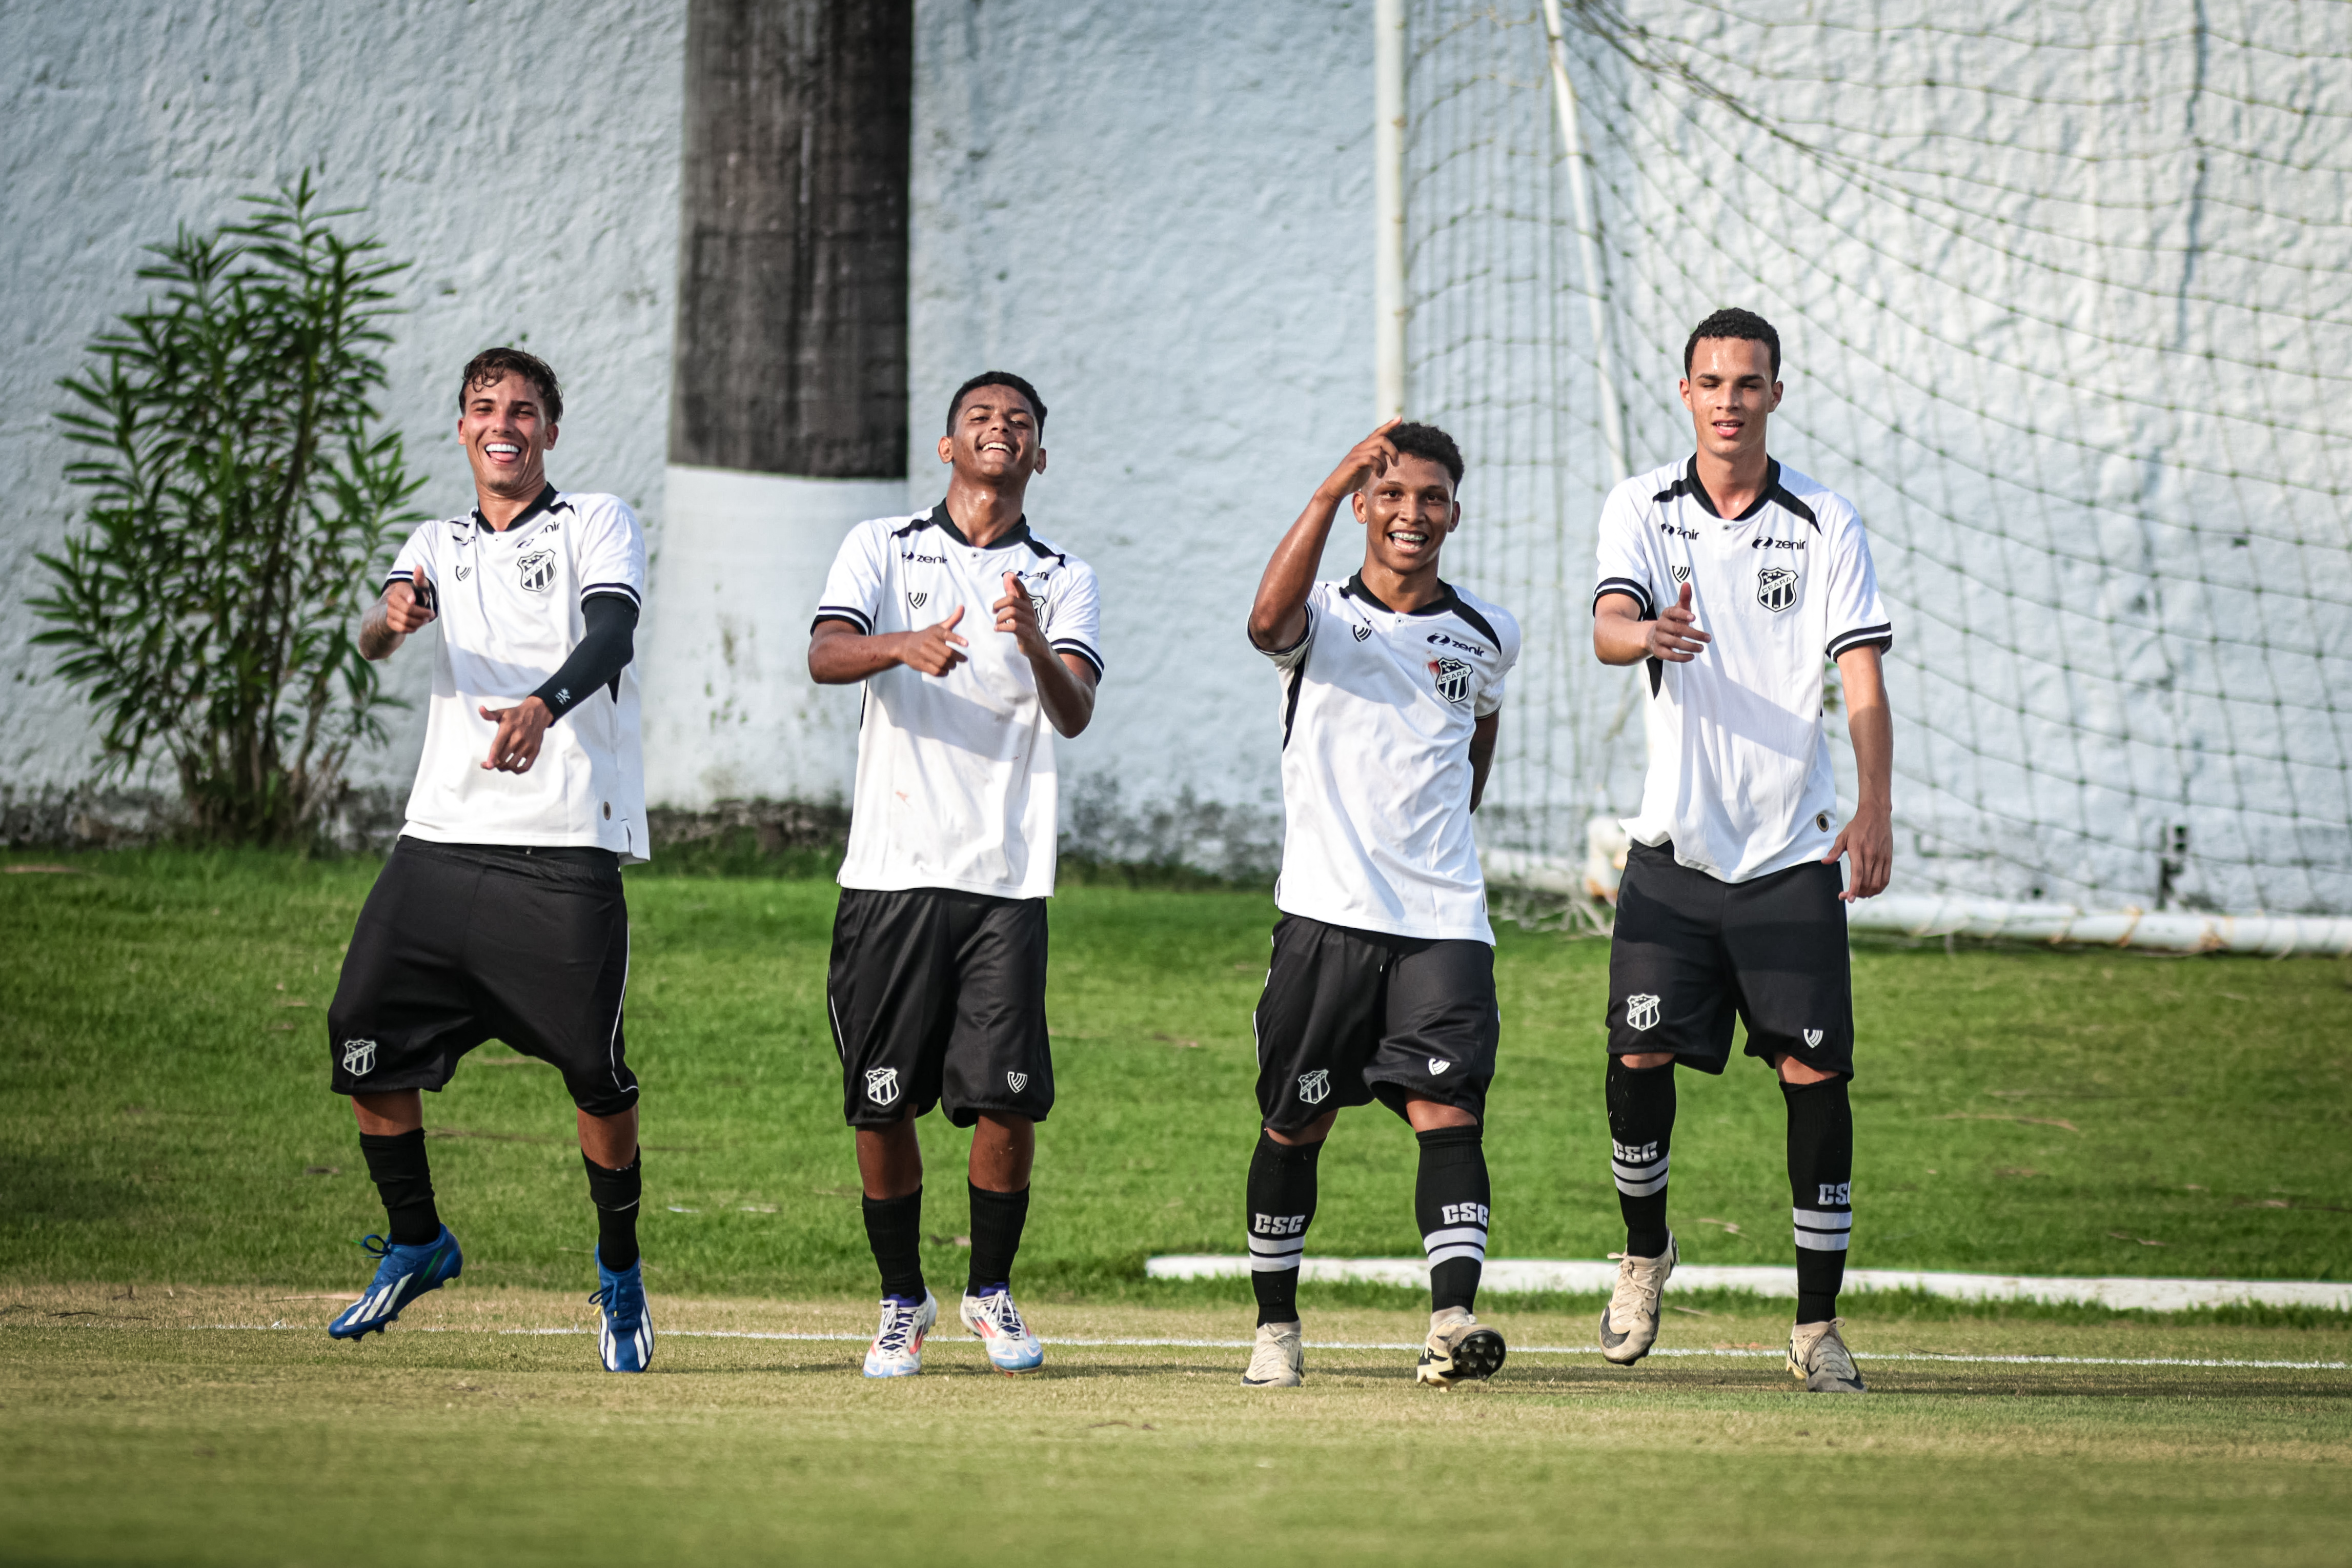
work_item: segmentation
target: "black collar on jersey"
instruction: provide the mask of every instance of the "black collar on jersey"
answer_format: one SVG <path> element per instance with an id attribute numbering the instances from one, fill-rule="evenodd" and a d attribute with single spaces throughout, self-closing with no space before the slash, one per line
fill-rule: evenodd
<path id="1" fill-rule="evenodd" d="M 1818 520 L 1811 508 L 1780 484 L 1780 466 L 1777 460 L 1769 460 L 1765 483 L 1749 507 L 1732 522 L 1745 522 L 1755 517 L 1767 504 L 1777 504 L 1821 531 Z M 1696 455 L 1672 486 L 1653 498 L 1661 504 L 1684 495 L 1691 496 L 1709 516 L 1722 517 L 1698 476 Z"/>
<path id="2" fill-rule="evenodd" d="M 544 484 L 542 489 L 528 507 L 512 521 L 504 531 L 492 529 L 478 506 L 469 516 L 478 528 L 498 531 L 511 532 L 521 528 L 541 513 L 568 507 L 569 504 L 560 500 L 557 489 L 551 484 Z"/>
<path id="3" fill-rule="evenodd" d="M 955 542 L 967 548 L 976 548 L 954 522 L 942 499 L 929 514 L 916 519 L 896 532 L 900 538 L 928 527 L 939 527 Z M 1039 541 L 1030 533 L 1024 515 L 1009 531 L 984 548 L 992 550 L 1024 543 L 1038 557 L 1060 560 L 1063 557 Z"/>
<path id="4" fill-rule="evenodd" d="M 1440 597 L 1417 610 L 1398 612 L 1380 600 L 1364 583 L 1360 571 L 1351 576 L 1341 591 L 1344 594 L 1357 598 L 1384 612 L 1422 616 L 1453 613 L 1475 629 L 1500 650 L 1500 639 L 1489 622 L 1478 612 L 1465 602 L 1451 586 L 1440 580 Z"/>

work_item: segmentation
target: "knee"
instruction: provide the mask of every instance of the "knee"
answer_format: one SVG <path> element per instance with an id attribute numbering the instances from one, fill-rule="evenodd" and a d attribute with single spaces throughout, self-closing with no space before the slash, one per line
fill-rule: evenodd
<path id="1" fill-rule="evenodd" d="M 1672 1065 L 1676 1059 L 1672 1052 L 1660 1051 L 1623 1054 L 1615 1059 L 1629 1071 L 1645 1071 Z"/>

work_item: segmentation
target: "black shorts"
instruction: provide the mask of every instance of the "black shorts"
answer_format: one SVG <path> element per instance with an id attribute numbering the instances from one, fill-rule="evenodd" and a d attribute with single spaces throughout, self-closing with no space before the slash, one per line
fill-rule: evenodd
<path id="1" fill-rule="evenodd" d="M 843 1068 L 845 1119 L 851 1126 L 879 1127 L 925 1113 L 943 1101 L 951 1124 L 969 1128 L 982 1112 L 998 1112 L 1043 1122 L 1053 1108 L 1055 1091 L 1045 1003 L 1048 942 L 1045 900 L 1003 898 L 939 889 L 885 892 L 844 888 L 838 904 L 827 982 L 827 1009 Z"/>
<path id="2" fill-rule="evenodd" d="M 444 1087 L 463 1054 L 491 1038 L 558 1067 L 577 1106 L 593 1115 L 613 1115 L 635 1104 L 639 1086 L 625 1061 L 622 1017 L 629 959 L 628 918 L 616 857 L 605 851 L 446 845 L 403 836 L 378 877 L 359 916 L 328 1019 L 332 1088 L 339 1095 Z"/>
<path id="3" fill-rule="evenodd" d="M 1408 938 L 1329 925 L 1286 913 L 1273 929 L 1272 957 L 1265 992 L 1253 1018 L 1260 1071 L 1256 1089 L 1265 1126 L 1278 1133 L 1297 1133 L 1330 1110 L 1380 1101 L 1402 1116 L 1411 1099 L 1426 1099 L 1466 1111 L 1482 1119 L 1500 1030 L 1490 946 L 1475 940 Z"/>
<path id="4" fill-rule="evenodd" d="M 1719 1074 L 1727 1063 L 1735 1013 L 1747 1029 L 1746 1054 L 1770 1061 L 1785 1054 L 1819 1071 L 1852 1075 L 1853 1032 L 1846 915 L 1838 865 L 1809 862 L 1737 884 L 1675 862 L 1671 848 L 1632 847 L 1620 890 L 1612 953 L 1607 1051 L 1612 1056 L 1671 1051 L 1685 1065 Z"/>

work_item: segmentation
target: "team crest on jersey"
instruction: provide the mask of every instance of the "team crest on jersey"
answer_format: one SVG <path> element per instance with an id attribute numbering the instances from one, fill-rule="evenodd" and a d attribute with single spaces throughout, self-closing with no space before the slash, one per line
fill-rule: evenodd
<path id="1" fill-rule="evenodd" d="M 1046 592 L 1047 580 L 1041 577 L 1033 581 L 1025 577 L 1017 577 L 1026 592 L 1034 612 L 1042 617 L 1045 612 L 1047 601 Z"/>
<path id="2" fill-rule="evenodd" d="M 1654 994 L 1633 994 L 1626 998 L 1625 1022 L 1628 1028 L 1639 1031 L 1645 1031 L 1655 1026 L 1659 1019 L 1661 998 Z"/>
<path id="3" fill-rule="evenodd" d="M 556 575 L 556 556 L 554 550 L 541 547 L 526 551 L 517 562 L 518 580 L 523 588 L 535 593 L 545 593 L 553 584 Z"/>
<path id="4" fill-rule="evenodd" d="M 1787 567 L 1770 566 L 1764 569 L 1759 575 L 1757 601 L 1766 609 L 1776 612 L 1784 612 L 1796 602 L 1799 586 L 1798 573 Z"/>
<path id="5" fill-rule="evenodd" d="M 1298 1096 L 1302 1103 L 1312 1105 L 1319 1103 L 1328 1097 L 1330 1089 L 1328 1070 L 1318 1069 L 1302 1074 L 1298 1078 Z"/>
<path id="6" fill-rule="evenodd" d="M 374 1040 L 352 1040 L 345 1041 L 341 1061 L 345 1071 L 353 1077 L 363 1077 L 372 1072 L 377 1058 L 378 1045 Z"/>
<path id="7" fill-rule="evenodd" d="M 1369 639 L 1372 635 L 1371 628 L 1366 623 L 1353 623 L 1350 630 L 1355 640 L 1360 643 Z"/>
<path id="8" fill-rule="evenodd" d="M 1017 1095 L 1024 1092 L 1029 1080 L 1027 1074 L 1016 1071 L 1007 1071 L 1007 1081 L 1012 1092 Z"/>
<path id="9" fill-rule="evenodd" d="M 899 1097 L 900 1090 L 898 1070 L 892 1066 L 866 1070 L 865 1076 L 865 1085 L 869 1101 L 878 1106 L 888 1106 Z"/>
<path id="10" fill-rule="evenodd" d="M 1688 582 L 1692 575 L 1692 568 L 1686 564 L 1675 564 L 1670 567 L 1670 575 L 1677 585 Z"/>
<path id="11" fill-rule="evenodd" d="M 1438 695 L 1446 701 L 1459 705 L 1468 701 L 1474 668 L 1469 664 L 1453 657 L 1443 657 L 1429 662 L 1429 666 L 1433 675 Z"/>
<path id="12" fill-rule="evenodd" d="M 908 595 L 908 603 L 911 610 L 921 611 L 929 597 L 927 591 L 909 591 Z"/>

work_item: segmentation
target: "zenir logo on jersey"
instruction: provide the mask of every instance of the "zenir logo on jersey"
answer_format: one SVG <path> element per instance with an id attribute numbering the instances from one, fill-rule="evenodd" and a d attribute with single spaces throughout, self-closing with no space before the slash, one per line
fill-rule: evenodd
<path id="1" fill-rule="evenodd" d="M 362 1077 L 371 1073 L 375 1063 L 378 1049 L 377 1042 L 372 1040 L 352 1040 L 345 1042 L 341 1061 L 345 1071 L 354 1077 Z"/>
<path id="2" fill-rule="evenodd" d="M 899 1097 L 900 1090 L 898 1070 L 892 1066 L 866 1070 L 865 1076 L 865 1085 L 869 1101 L 878 1106 L 888 1106 Z"/>
<path id="3" fill-rule="evenodd" d="M 1298 1094 L 1301 1101 L 1307 1104 L 1318 1104 L 1327 1098 L 1330 1090 L 1328 1070 L 1318 1069 L 1302 1074 L 1298 1078 Z"/>
<path id="4" fill-rule="evenodd" d="M 1653 994 L 1633 994 L 1626 998 L 1625 1021 L 1628 1028 L 1639 1031 L 1646 1031 L 1658 1023 L 1661 998 Z"/>
<path id="5" fill-rule="evenodd" d="M 1787 567 L 1770 566 L 1760 571 L 1758 581 L 1758 601 L 1765 608 L 1775 612 L 1785 612 L 1796 602 L 1799 586 L 1798 573 Z"/>
<path id="6" fill-rule="evenodd" d="M 1471 665 L 1460 660 L 1450 657 L 1442 657 L 1429 662 L 1439 695 L 1446 701 L 1459 705 L 1468 702 L 1471 679 L 1475 672 Z"/>
<path id="7" fill-rule="evenodd" d="M 928 591 L 911 591 L 907 595 L 910 610 L 920 611 L 928 601 L 929 596 Z"/>
<path id="8" fill-rule="evenodd" d="M 517 561 L 518 578 L 521 587 L 533 593 L 545 593 L 554 583 L 556 573 L 555 551 L 542 547 L 527 550 Z"/>

